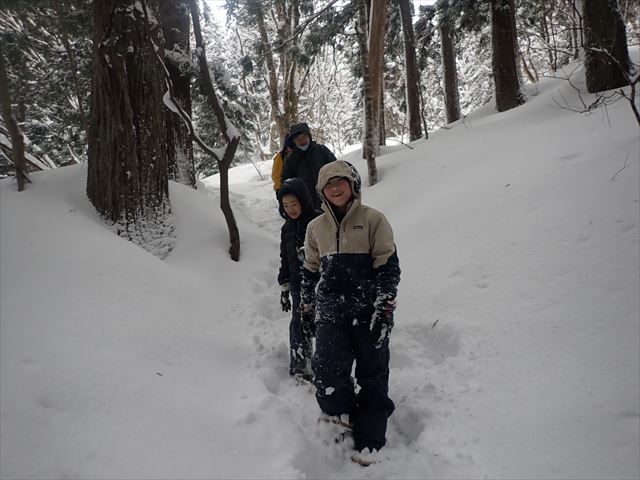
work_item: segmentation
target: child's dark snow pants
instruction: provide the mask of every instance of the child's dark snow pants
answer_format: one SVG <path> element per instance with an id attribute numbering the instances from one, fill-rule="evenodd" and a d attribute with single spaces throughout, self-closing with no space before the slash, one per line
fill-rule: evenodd
<path id="1" fill-rule="evenodd" d="M 292 318 L 289 325 L 290 343 L 290 375 L 299 374 L 310 375 L 310 360 L 312 347 L 311 346 L 311 339 L 305 337 L 303 332 L 299 309 L 300 301 L 300 292 L 291 291 L 292 303 Z"/>
<path id="2" fill-rule="evenodd" d="M 321 322 L 317 324 L 316 341 L 316 353 L 313 358 L 314 382 L 317 388 L 316 397 L 321 410 L 328 415 L 339 415 L 347 413 L 354 426 L 355 450 L 361 450 L 365 448 L 379 449 L 385 445 L 387 420 L 394 410 L 394 404 L 388 396 L 389 364 L 389 352 L 388 341 L 379 349 L 374 348 L 375 340 L 369 328 L 369 319 L 353 325 L 349 324 L 343 325 L 330 324 Z M 360 390 L 356 396 L 351 377 L 352 366 L 355 359 L 356 364 L 355 375 Z"/>

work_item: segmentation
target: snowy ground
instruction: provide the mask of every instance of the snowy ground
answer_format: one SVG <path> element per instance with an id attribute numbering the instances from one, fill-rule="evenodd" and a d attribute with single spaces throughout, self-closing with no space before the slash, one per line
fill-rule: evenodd
<path id="1" fill-rule="evenodd" d="M 231 171 L 232 199 L 243 243 L 240 263 L 227 259 L 227 232 L 219 209 L 215 176 L 205 180 L 199 192 L 172 183 L 171 194 L 177 229 L 176 249 L 162 262 L 102 227 L 84 193 L 86 168 L 82 165 L 36 174 L 25 192 L 18 193 L 10 180 L 0 182 L 0 476 L 4 478 L 640 478 L 640 446 L 640 167 L 638 128 L 628 105 L 620 102 L 590 117 L 554 107 L 554 98 L 578 102 L 573 89 L 562 80 L 546 80 L 522 107 L 498 115 L 487 108 L 411 147 L 389 146 L 378 160 L 380 183 L 363 191 L 364 202 L 384 211 L 394 228 L 402 270 L 396 327 L 392 335 L 391 394 L 398 408 L 390 420 L 386 462 L 364 469 L 351 463 L 343 446 L 332 441 L 336 427 L 317 423 L 318 409 L 308 387 L 295 385 L 288 376 L 288 316 L 279 310 L 277 282 L 279 218 L 269 177 L 269 163 L 262 164 L 263 181 L 251 165 Z M 367 176 L 357 152 L 346 156 Z"/>

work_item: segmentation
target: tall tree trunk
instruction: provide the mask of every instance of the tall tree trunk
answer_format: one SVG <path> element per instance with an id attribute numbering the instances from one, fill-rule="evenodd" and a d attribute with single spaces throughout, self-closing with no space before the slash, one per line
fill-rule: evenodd
<path id="1" fill-rule="evenodd" d="M 493 52 L 492 59 L 496 106 L 499 112 L 505 111 L 524 103 L 524 98 L 521 92 L 518 73 L 516 63 L 514 47 L 516 34 L 512 17 L 512 13 L 515 9 L 514 0 L 491 0 L 492 48 Z"/>
<path id="2" fill-rule="evenodd" d="M 368 0 L 358 0 L 358 11 L 357 34 L 360 53 L 360 57 L 363 79 L 363 127 L 362 156 L 367 162 L 369 184 L 374 185 L 377 181 L 377 170 L 375 162 L 376 150 L 378 146 L 378 135 L 374 105 L 374 91 L 372 83 L 372 77 L 370 65 L 369 44 L 368 40 L 369 36 L 368 16 L 367 12 L 368 4 Z"/>
<path id="3" fill-rule="evenodd" d="M 289 44 L 289 48 L 283 49 L 280 55 L 281 69 L 283 77 L 283 102 L 281 114 L 282 118 L 281 124 L 283 128 L 279 132 L 280 136 L 279 138 L 283 139 L 290 126 L 298 120 L 299 110 L 299 92 L 296 80 L 298 77 L 298 61 L 297 56 L 293 53 L 298 51 L 298 36 L 292 37 L 293 33 L 298 26 L 300 21 L 299 0 L 290 0 L 281 4 L 276 1 L 276 8 L 278 23 L 277 37 L 279 42 Z"/>
<path id="4" fill-rule="evenodd" d="M 553 72 L 557 71 L 556 59 L 555 56 L 557 52 L 552 48 L 552 44 L 553 40 L 549 32 L 549 28 L 547 18 L 546 2 L 541 2 L 540 7 L 540 22 L 544 43 L 546 45 L 546 49 L 548 58 L 548 63 Z"/>
<path id="5" fill-rule="evenodd" d="M 369 65 L 371 77 L 371 83 L 373 98 L 373 117 L 377 123 L 376 127 L 379 127 L 379 119 L 382 112 L 383 72 L 384 60 L 384 42 L 386 27 L 387 0 L 371 0 L 368 41 L 369 55 Z M 378 148 L 374 151 L 378 154 Z M 380 144 L 378 139 L 377 145 Z"/>
<path id="6" fill-rule="evenodd" d="M 512 35 L 513 49 L 514 59 L 516 66 L 516 72 L 519 85 L 519 90 L 522 91 L 524 83 L 522 72 L 521 60 L 521 56 L 519 44 L 518 39 L 518 33 L 516 17 L 516 13 L 515 0 L 512 0 L 512 6 L 509 11 L 511 20 Z"/>
<path id="7" fill-rule="evenodd" d="M 592 93 L 629 85 L 628 75 L 630 62 L 628 52 L 625 27 L 620 14 L 616 0 L 589 0 L 583 2 L 583 14 L 585 33 L 585 62 L 587 90 Z"/>
<path id="8" fill-rule="evenodd" d="M 584 63 L 584 46 L 585 42 L 584 37 L 584 22 L 582 14 L 583 6 L 583 0 L 566 0 L 567 4 L 570 8 L 574 42 L 574 59 L 581 59 Z"/>
<path id="9" fill-rule="evenodd" d="M 16 173 L 18 191 L 22 191 L 28 179 L 26 171 L 26 166 L 24 144 L 24 137 L 20 129 L 11 105 L 11 98 L 8 79 L 6 72 L 4 53 L 0 50 L 0 105 L 3 119 L 11 139 L 12 146 L 11 157 Z"/>
<path id="10" fill-rule="evenodd" d="M 82 95 L 82 90 L 78 76 L 80 71 L 76 60 L 76 56 L 71 46 L 68 33 L 63 24 L 59 28 L 61 38 L 68 58 L 74 86 L 74 92 L 76 96 L 76 100 L 78 105 L 78 112 L 87 140 L 89 136 L 89 123 L 88 118 L 85 112 L 84 104 L 86 95 Z M 62 18 L 65 13 L 65 9 L 68 8 L 65 1 L 53 3 L 54 7 L 59 18 Z"/>
<path id="11" fill-rule="evenodd" d="M 453 36 L 448 19 L 440 19 L 439 26 L 441 37 L 441 51 L 443 70 L 443 84 L 446 122 L 452 123 L 458 120 L 461 115 L 459 100 L 458 81 L 456 64 L 455 49 Z"/>
<path id="12" fill-rule="evenodd" d="M 369 185 L 375 185 L 377 181 L 377 169 L 374 158 L 378 155 L 380 142 L 380 116 L 382 112 L 382 87 L 384 59 L 384 40 L 386 28 L 386 12 L 387 0 L 371 0 L 370 16 L 367 34 L 368 66 L 370 81 L 371 107 L 371 128 L 367 130 L 371 136 L 368 140 L 372 147 L 367 158 Z"/>
<path id="13" fill-rule="evenodd" d="M 379 97 L 379 108 L 377 121 L 378 125 L 378 145 L 382 146 L 386 145 L 386 129 L 385 116 L 384 93 L 384 81 L 381 81 L 380 88 L 378 93 Z"/>
<path id="14" fill-rule="evenodd" d="M 160 5 L 159 16 L 163 29 L 165 41 L 165 64 L 170 76 L 174 97 L 186 113 L 191 116 L 191 105 L 190 76 L 184 64 L 189 62 L 189 37 L 190 21 L 189 12 L 185 9 L 183 0 L 163 0 Z M 168 114 L 167 119 L 168 140 L 169 144 L 168 155 L 169 174 L 171 179 L 183 184 L 196 188 L 195 166 L 192 140 L 187 127 L 177 114 Z"/>
<path id="15" fill-rule="evenodd" d="M 424 134 L 424 138 L 428 140 L 429 136 L 426 114 L 423 112 L 426 108 L 426 102 L 424 98 L 423 90 L 419 82 L 419 86 L 420 104 L 421 105 L 420 112 L 420 116 L 423 128 Z"/>
<path id="16" fill-rule="evenodd" d="M 101 216 L 114 225 L 117 233 L 160 256 L 167 256 L 174 242 L 166 233 L 174 228 L 169 218 L 170 209 L 167 169 L 167 138 L 165 108 L 162 102 L 164 91 L 163 71 L 156 60 L 153 44 L 161 46 L 159 27 L 149 25 L 146 19 L 147 15 L 128 0 L 101 0 L 94 3 L 94 35 L 91 116 L 88 155 L 87 195 Z M 147 0 L 146 4 L 151 8 L 149 16 L 157 14 L 156 0 Z"/>
<path id="17" fill-rule="evenodd" d="M 264 4 L 256 0 L 249 0 L 249 12 L 255 19 L 258 30 L 260 43 L 264 54 L 272 113 L 272 117 L 276 127 L 276 132 L 271 132 L 272 150 L 279 150 L 281 146 L 279 140 L 284 137 L 289 128 L 298 118 L 299 92 L 300 85 L 296 85 L 296 80 L 298 76 L 298 59 L 296 53 L 298 49 L 298 37 L 292 34 L 298 26 L 300 18 L 299 5 L 297 0 L 278 2 L 274 5 L 274 19 L 277 25 L 276 37 L 278 43 L 288 46 L 280 52 L 278 65 L 273 50 L 276 41 L 271 42 L 265 20 L 266 16 Z"/>
<path id="18" fill-rule="evenodd" d="M 405 61 L 407 115 L 409 122 L 409 137 L 410 141 L 418 140 L 422 135 L 420 116 L 419 83 L 419 73 L 417 68 L 415 35 L 412 20 L 412 10 L 409 0 L 397 0 L 400 12 L 403 32 L 404 55 Z"/>
<path id="19" fill-rule="evenodd" d="M 279 81 L 274 58 L 264 19 L 264 12 L 260 2 L 256 0 L 249 1 L 251 7 L 251 11 L 254 16 L 258 30 L 261 47 L 263 51 L 268 77 L 268 87 L 270 96 L 271 108 L 271 116 L 276 125 L 278 132 L 278 137 L 285 132 L 286 132 L 289 126 L 283 117 L 280 105 L 280 100 Z M 278 147 L 276 144 L 271 147 Z"/>
<path id="20" fill-rule="evenodd" d="M 239 143 L 239 134 L 226 116 L 215 91 L 205 53 L 205 47 L 201 31 L 199 19 L 199 12 L 196 0 L 189 0 L 196 44 L 199 67 L 205 93 L 211 105 L 223 137 L 226 143 L 222 159 L 216 157 L 220 175 L 220 206 L 226 221 L 229 233 L 230 246 L 229 253 L 232 260 L 238 261 L 240 256 L 240 234 L 231 207 L 229 196 L 228 177 L 228 171 L 232 162 Z"/>

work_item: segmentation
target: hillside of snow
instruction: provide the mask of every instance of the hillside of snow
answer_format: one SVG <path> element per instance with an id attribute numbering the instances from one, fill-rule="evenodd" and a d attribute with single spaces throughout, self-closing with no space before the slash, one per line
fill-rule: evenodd
<path id="1" fill-rule="evenodd" d="M 217 177 L 205 178 L 198 192 L 173 183 L 170 191 L 177 233 L 176 248 L 164 262 L 115 235 L 101 224 L 85 194 L 86 166 L 74 166 L 36 174 L 23 193 L 9 180 L 0 181 L 0 478 L 84 478 L 640 478 L 640 155 L 638 127 L 628 104 L 620 101 L 588 116 L 555 106 L 558 100 L 580 105 L 576 93 L 565 80 L 547 79 L 531 92 L 527 104 L 499 115 L 488 108 L 409 146 L 386 146 L 378 160 L 380 183 L 363 189 L 363 202 L 383 211 L 393 226 L 402 270 L 395 329 L 392 334 L 390 394 L 397 408 L 390 420 L 385 462 L 366 468 L 352 464 L 346 445 L 333 442 L 336 427 L 317 423 L 319 411 L 309 387 L 296 385 L 288 375 L 288 315 L 280 311 L 277 275 L 280 219 L 269 177 L 270 163 L 239 166 L 231 171 L 232 201 L 242 240 L 240 263 L 229 261 L 226 225 L 218 206 Z M 344 157 L 356 164 L 366 184 L 366 167 L 356 151 Z"/>

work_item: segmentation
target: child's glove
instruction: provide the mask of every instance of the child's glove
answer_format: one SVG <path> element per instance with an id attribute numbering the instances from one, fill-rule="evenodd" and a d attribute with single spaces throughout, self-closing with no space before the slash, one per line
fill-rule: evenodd
<path id="1" fill-rule="evenodd" d="M 301 324 L 304 336 L 309 339 L 315 336 L 316 332 L 315 323 L 315 309 L 314 305 L 310 304 L 300 304 L 300 316 Z"/>
<path id="2" fill-rule="evenodd" d="M 394 298 L 386 297 L 379 297 L 374 304 L 375 310 L 370 327 L 376 341 L 374 345 L 376 349 L 380 348 L 387 342 L 394 325 L 394 312 L 396 305 Z"/>
<path id="3" fill-rule="evenodd" d="M 291 310 L 291 302 L 289 296 L 289 289 L 288 284 L 283 284 L 282 287 L 280 301 L 281 307 L 283 312 L 287 312 Z"/>

